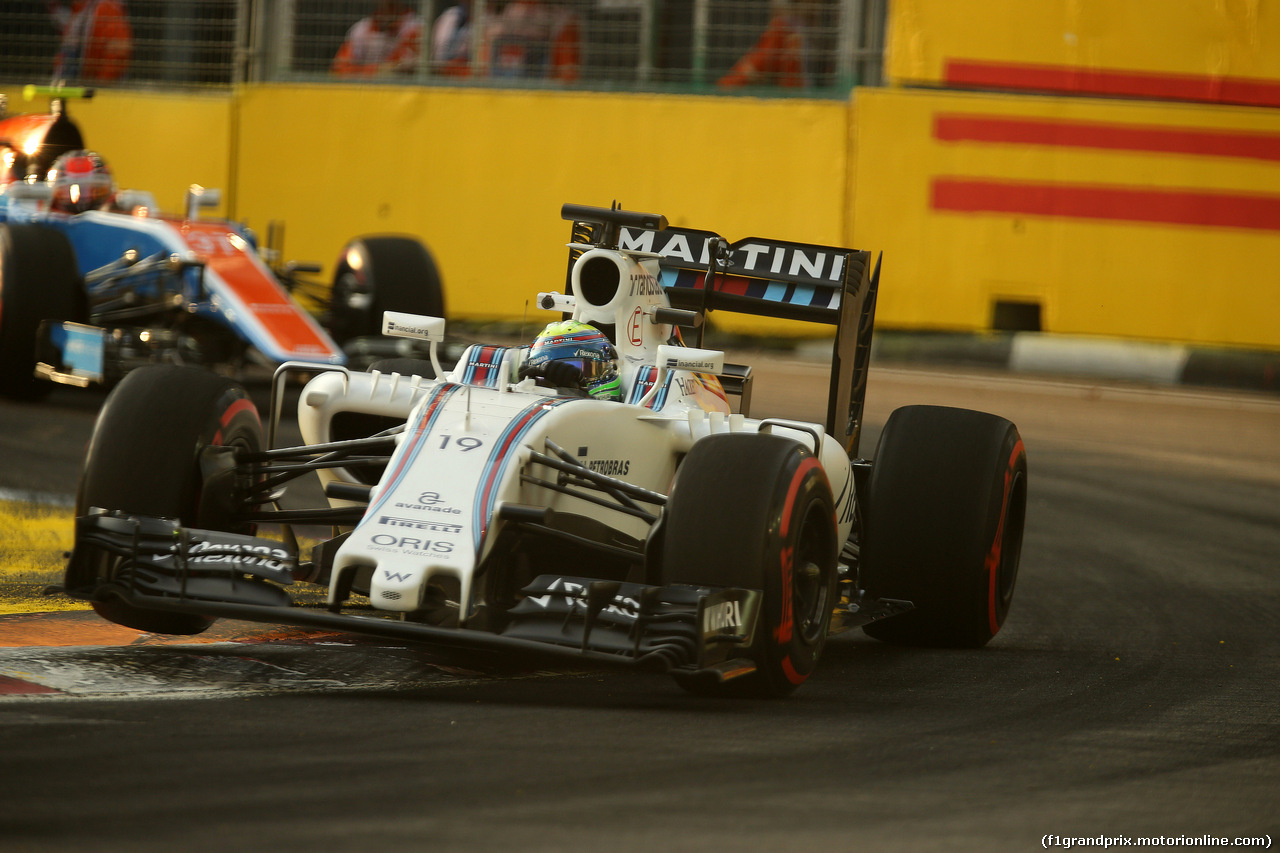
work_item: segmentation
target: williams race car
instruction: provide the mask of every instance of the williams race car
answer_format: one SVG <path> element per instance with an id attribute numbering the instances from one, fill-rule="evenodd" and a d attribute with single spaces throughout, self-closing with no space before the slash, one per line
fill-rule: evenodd
<path id="1" fill-rule="evenodd" d="M 566 293 L 540 293 L 537 305 L 559 316 L 531 346 L 470 346 L 447 372 L 436 357 L 385 361 L 363 372 L 337 367 L 312 377 L 297 399 L 301 446 L 279 446 L 275 439 L 290 371 L 314 365 L 285 364 L 277 371 L 266 432 L 244 390 L 229 378 L 171 365 L 140 367 L 113 389 L 98 418 L 79 488 L 75 543 L 62 589 L 113 622 L 149 632 L 198 633 L 220 617 L 302 625 L 461 648 L 554 654 L 582 664 L 642 667 L 669 673 L 692 693 L 787 695 L 812 674 L 829 634 L 858 626 L 885 642 L 980 647 L 999 631 L 1009 609 L 1019 562 L 1027 492 L 1026 454 L 1015 425 L 989 413 L 929 406 L 902 407 L 887 420 L 873 462 L 858 456 L 879 270 L 865 251 L 755 238 L 730 243 L 712 232 L 670 227 L 663 216 L 566 204 L 561 215 L 573 223 Z M 752 370 L 700 345 L 703 317 L 718 309 L 834 325 L 836 331 L 825 423 L 750 416 Z M 446 321 L 438 317 L 387 313 L 384 331 L 439 345 Z M 324 485 L 324 506 L 285 508 L 289 486 L 316 474 Z M 320 525 L 332 531 L 308 548 L 304 531 Z"/>
<path id="2" fill-rule="evenodd" d="M 272 368 L 284 362 L 303 361 L 322 367 L 341 365 L 371 349 L 377 351 L 381 315 L 386 309 L 443 316 L 443 293 L 437 268 L 428 250 L 416 239 L 395 235 L 368 236 L 351 241 L 340 254 L 331 288 L 306 278 L 320 267 L 294 263 L 275 265 L 280 252 L 273 248 L 260 250 L 254 234 L 239 223 L 199 217 L 200 208 L 217 204 L 218 192 L 192 185 L 182 216 L 160 213 L 150 192 L 116 189 L 102 157 L 85 149 L 80 131 L 63 109 L 64 90 L 53 90 L 50 113 L 6 116 L 0 105 L 0 364 L 0 396 L 29 400 L 46 395 L 54 382 L 82 386 L 98 383 L 111 386 L 135 366 L 156 363 L 189 364 L 230 372 L 252 363 Z M 312 305 L 315 317 L 299 303 Z"/>

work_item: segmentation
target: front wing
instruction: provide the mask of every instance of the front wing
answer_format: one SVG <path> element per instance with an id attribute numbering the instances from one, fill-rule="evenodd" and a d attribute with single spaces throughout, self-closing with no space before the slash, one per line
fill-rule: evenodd
<path id="1" fill-rule="evenodd" d="M 306 570 L 282 543 L 272 539 L 181 527 L 175 520 L 134 516 L 118 512 L 101 512 L 76 519 L 76 545 L 70 559 L 63 593 L 90 602 L 118 601 L 139 609 L 327 629 L 448 647 L 550 656 L 580 663 L 699 673 L 725 680 L 755 671 L 750 653 L 760 619 L 763 594 L 758 590 L 677 585 L 657 586 L 551 574 L 538 576 L 523 591 L 525 597 L 510 610 L 501 632 L 446 627 L 401 619 L 366 608 L 305 602 L 288 591 Z M 833 630 L 842 630 L 909 610 L 910 603 L 885 600 L 841 605 L 833 619 Z"/>

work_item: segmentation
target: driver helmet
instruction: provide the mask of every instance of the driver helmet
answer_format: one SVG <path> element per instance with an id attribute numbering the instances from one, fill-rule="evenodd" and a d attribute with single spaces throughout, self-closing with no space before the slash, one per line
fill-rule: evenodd
<path id="1" fill-rule="evenodd" d="M 48 180 L 53 190 L 51 209 L 65 213 L 78 213 L 101 207 L 113 198 L 116 188 L 109 168 L 103 158 L 95 152 L 84 150 L 73 150 L 59 156 L 48 173 Z"/>
<path id="2" fill-rule="evenodd" d="M 618 370 L 618 356 L 614 346 L 604 334 L 591 325 L 573 319 L 551 323 L 540 333 L 532 344 L 526 364 L 531 368 L 543 368 L 551 362 L 565 363 L 581 371 L 580 388 L 595 399 L 618 401 L 621 397 L 621 386 Z"/>

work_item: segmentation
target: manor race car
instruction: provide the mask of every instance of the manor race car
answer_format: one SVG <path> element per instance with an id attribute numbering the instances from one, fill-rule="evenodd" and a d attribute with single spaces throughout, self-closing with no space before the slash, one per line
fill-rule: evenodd
<path id="1" fill-rule="evenodd" d="M 468 649 L 504 650 L 666 672 L 690 692 L 781 696 L 812 675 L 829 634 L 858 626 L 879 639 L 906 644 L 980 647 L 999 631 L 1009 610 L 1019 563 L 1027 490 L 1026 455 L 1015 425 L 993 414 L 914 405 L 891 414 L 872 462 L 858 455 L 878 277 L 868 252 L 758 238 L 728 242 L 712 232 L 670 227 L 663 216 L 566 204 L 561 216 L 573 223 L 566 293 L 540 293 L 537 305 L 559 317 L 548 331 L 562 359 L 542 359 L 542 336 L 531 346 L 471 345 L 447 372 L 435 353 L 446 323 L 439 317 L 387 313 L 384 331 L 430 342 L 430 360 L 397 359 L 360 371 L 337 367 L 314 376 L 299 393 L 298 418 L 304 444 L 280 447 L 275 439 L 288 373 L 311 365 L 286 364 L 277 371 L 266 435 L 244 390 L 229 378 L 169 365 L 138 368 L 113 389 L 99 416 L 79 487 L 75 541 L 63 589 L 112 621 L 144 631 L 197 634 L 219 617 L 295 624 Z M 701 320 L 716 309 L 834 325 L 828 412 L 824 424 L 750 416 L 752 371 L 701 345 Z M 318 476 L 328 499 L 310 508 L 287 507 L 288 490 L 304 476 Z M 587 393 L 580 380 L 595 372 L 598 337 L 617 366 Z M 312 546 L 305 531 L 329 528 Z"/>
<path id="2" fill-rule="evenodd" d="M 255 235 L 240 223 L 199 217 L 200 208 L 217 204 L 218 192 L 192 185 L 182 215 L 162 214 L 150 192 L 116 189 L 103 160 L 85 149 L 81 133 L 62 107 L 68 92 L 54 89 L 50 113 L 6 116 L 0 103 L 0 381 L 0 395 L 26 400 L 45 396 L 55 382 L 80 386 L 114 383 L 138 365 L 158 363 L 197 365 L 232 373 L 251 363 L 273 368 L 283 362 L 304 361 L 323 367 L 347 364 L 350 357 L 376 345 L 383 310 L 443 315 L 443 293 L 434 259 L 418 240 L 396 235 L 368 236 L 351 241 L 341 252 L 330 289 L 304 277 L 320 267 L 307 264 L 276 264 L 278 249 L 259 249 Z M 84 185 L 71 182 L 67 189 L 77 195 L 60 207 L 52 175 L 66 163 L 85 166 Z M 85 196 L 90 179 L 102 184 L 102 199 Z"/>

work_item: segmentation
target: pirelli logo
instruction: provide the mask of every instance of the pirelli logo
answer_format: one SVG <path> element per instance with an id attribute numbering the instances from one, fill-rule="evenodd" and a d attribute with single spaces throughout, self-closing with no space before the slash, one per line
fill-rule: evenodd
<path id="1" fill-rule="evenodd" d="M 378 518 L 378 524 L 400 528 L 443 533 L 461 533 L 463 528 L 461 524 L 446 523 L 432 520 L 412 519 L 385 515 Z"/>

